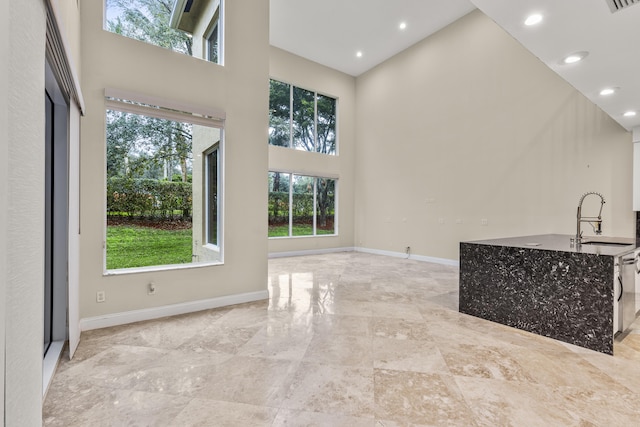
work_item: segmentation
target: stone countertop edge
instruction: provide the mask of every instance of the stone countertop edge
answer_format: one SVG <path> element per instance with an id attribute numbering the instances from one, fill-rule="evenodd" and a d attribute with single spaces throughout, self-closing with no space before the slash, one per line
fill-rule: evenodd
<path id="1" fill-rule="evenodd" d="M 634 251 L 637 247 L 637 241 L 633 238 L 615 238 L 615 240 L 627 242 L 630 244 L 623 246 L 614 246 L 591 244 L 582 244 L 579 249 L 576 245 L 571 246 L 570 240 L 576 236 L 561 234 L 545 234 L 543 235 L 532 235 L 472 241 L 464 241 L 460 243 L 487 245 L 542 250 L 609 256 L 621 256 Z M 602 238 L 602 236 L 584 236 L 583 240 Z M 610 236 L 605 239 L 612 239 Z"/>

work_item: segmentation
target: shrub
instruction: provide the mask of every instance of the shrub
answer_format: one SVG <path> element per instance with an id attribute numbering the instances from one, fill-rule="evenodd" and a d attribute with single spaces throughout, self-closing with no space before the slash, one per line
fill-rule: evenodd
<path id="1" fill-rule="evenodd" d="M 112 177 L 107 180 L 107 215 L 122 215 L 146 217 L 166 217 L 173 218 L 177 210 L 183 218 L 189 218 L 191 214 L 192 196 L 192 187 L 190 183 L 163 181 L 148 179 L 139 179 Z"/>

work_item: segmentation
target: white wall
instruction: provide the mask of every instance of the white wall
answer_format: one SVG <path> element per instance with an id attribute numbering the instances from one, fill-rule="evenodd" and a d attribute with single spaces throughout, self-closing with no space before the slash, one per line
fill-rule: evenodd
<path id="1" fill-rule="evenodd" d="M 43 325 L 44 195 L 44 120 L 45 9 L 42 0 L 26 0 L 19 2 L 2 2 L 0 9 L 0 21 L 2 44 L 0 107 L 0 130 L 2 140 L 0 146 L 0 244 L 0 306 L 3 317 L 0 349 L 4 356 L 2 367 L 4 383 L 4 423 L 8 426 L 41 426 Z"/>
<path id="2" fill-rule="evenodd" d="M 411 245 L 413 254 L 457 260 L 460 241 L 475 239 L 546 233 L 574 234 L 577 201 L 585 191 L 600 191 L 607 200 L 603 214 L 603 234 L 634 237 L 634 216 L 631 210 L 631 135 L 549 69 L 482 13 L 476 11 L 357 78 L 356 129 L 357 138 L 356 227 L 356 246 L 398 252 Z M 483 218 L 489 222 L 487 226 L 480 225 Z"/>
<path id="3" fill-rule="evenodd" d="M 326 175 L 339 178 L 337 203 L 338 213 L 338 236 L 279 238 L 269 239 L 269 253 L 276 253 L 353 247 L 354 225 L 354 189 L 355 145 L 355 79 L 350 76 L 289 53 L 272 46 L 270 50 L 270 77 L 297 86 L 338 98 L 337 132 L 338 136 L 338 156 L 331 156 L 279 147 L 269 146 L 269 170 L 294 172 L 316 176 Z M 267 210 L 263 214 L 266 221 Z M 265 145 L 268 137 L 264 136 Z"/>
<path id="4" fill-rule="evenodd" d="M 9 61 L 3 61 L 0 65 L 0 207 L 0 310 L 0 378 L 2 385 L 0 389 L 0 419 L 4 420 L 5 404 L 5 320 L 7 308 L 6 303 L 6 288 L 8 283 L 7 266 L 8 209 L 9 203 L 8 173 L 9 165 L 8 149 L 9 145 L 8 116 Z M 0 2 L 0 58 L 8 58 L 10 53 L 9 8 L 9 2 Z"/>
<path id="5" fill-rule="evenodd" d="M 225 68 L 214 64 L 127 38 L 102 30 L 102 1 L 82 2 L 82 82 L 87 112 L 82 120 L 81 197 L 81 228 L 80 312 L 82 318 L 92 318 L 118 313 L 245 293 L 261 292 L 266 296 L 267 266 L 266 216 L 267 204 L 267 145 L 264 141 L 268 126 L 269 20 L 268 2 L 234 0 L 226 4 Z M 105 229 L 105 122 L 104 87 L 112 87 L 214 108 L 226 111 L 225 146 L 226 169 L 224 202 L 225 230 L 224 265 L 111 276 L 103 276 L 103 244 Z M 106 303 L 96 303 L 96 293 L 100 290 L 106 291 Z M 152 296 L 147 295 L 147 283 L 155 281 L 157 292 Z"/>

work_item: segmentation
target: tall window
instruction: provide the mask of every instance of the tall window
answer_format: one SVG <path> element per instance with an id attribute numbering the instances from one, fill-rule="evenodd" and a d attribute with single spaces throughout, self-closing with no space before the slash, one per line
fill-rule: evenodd
<path id="1" fill-rule="evenodd" d="M 111 270 L 222 261 L 221 246 L 221 175 L 220 160 L 222 121 L 199 114 L 183 113 L 170 107 L 166 108 L 108 97 L 106 116 L 106 152 L 107 166 L 106 199 L 106 269 Z"/>
<path id="2" fill-rule="evenodd" d="M 205 54 L 205 59 L 211 62 L 222 64 L 222 56 L 221 52 L 222 44 L 221 42 L 222 38 L 222 24 L 220 18 L 220 6 L 218 6 L 211 21 L 208 30 L 204 33 L 205 42 L 204 40 Z"/>
<path id="3" fill-rule="evenodd" d="M 337 183 L 336 179 L 300 175 L 278 172 L 269 172 L 269 237 L 282 237 L 332 235 L 336 234 L 336 200 L 335 196 Z"/>
<path id="4" fill-rule="evenodd" d="M 336 155 L 336 125 L 337 99 L 275 80 L 270 80 L 270 113 L 269 144 L 279 146 L 289 147 L 294 149 Z"/>
<path id="5" fill-rule="evenodd" d="M 206 198 L 207 202 L 205 223 L 206 225 L 207 244 L 218 246 L 218 196 L 218 181 L 219 165 L 218 146 L 216 145 L 210 152 L 206 153 L 206 184 Z"/>
<path id="6" fill-rule="evenodd" d="M 222 63 L 222 0 L 212 0 L 214 7 L 208 7 L 209 2 L 186 0 L 105 0 L 105 11 L 104 28 L 111 32 L 196 57 L 217 63 Z"/>

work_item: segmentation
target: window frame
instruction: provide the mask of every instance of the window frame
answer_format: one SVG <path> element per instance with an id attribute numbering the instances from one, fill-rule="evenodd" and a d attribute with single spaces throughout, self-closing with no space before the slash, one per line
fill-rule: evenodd
<path id="1" fill-rule="evenodd" d="M 322 92 L 298 86 L 283 80 L 276 79 L 271 77 L 269 84 L 273 81 L 289 86 L 289 142 L 287 146 L 280 146 L 282 147 L 310 153 L 315 153 L 330 156 L 339 156 L 339 97 Z M 314 122 L 313 127 L 314 139 L 313 150 L 309 150 L 297 148 L 294 144 L 294 91 L 296 88 L 313 93 L 314 105 Z M 325 153 L 318 151 L 318 97 L 321 96 L 334 100 L 335 104 L 335 122 L 334 126 L 335 142 L 334 153 Z M 274 145 L 268 141 L 268 145 Z"/>
<path id="2" fill-rule="evenodd" d="M 220 0 L 215 12 L 206 30 L 203 34 L 203 46 L 204 50 L 203 55 L 203 59 L 210 62 L 223 66 L 224 64 L 224 57 L 223 53 L 224 49 L 224 40 L 223 9 L 224 0 Z M 217 44 L 217 60 L 213 61 L 211 58 L 211 51 L 210 47 L 211 39 L 214 34 L 216 34 Z"/>
<path id="3" fill-rule="evenodd" d="M 107 32 L 154 46 L 224 66 L 224 43 L 225 15 L 224 0 L 213 0 L 211 4 L 199 3 L 192 9 L 193 4 L 192 0 L 177 0 L 173 3 L 173 7 L 168 16 L 168 28 L 164 28 L 164 21 L 152 20 L 153 31 L 162 31 L 166 33 L 174 30 L 178 36 L 187 38 L 182 40 L 186 45 L 180 46 L 173 42 L 170 46 L 157 40 L 149 33 L 119 32 L 109 28 L 111 23 L 116 23 L 109 18 L 119 18 L 122 11 L 134 10 L 143 14 L 146 18 L 155 17 L 152 11 L 143 6 L 136 8 L 122 8 L 109 4 L 109 0 L 105 0 L 102 9 L 102 29 Z M 217 61 L 211 61 L 209 53 L 209 41 L 214 33 L 217 37 Z M 194 38 L 202 39 L 201 47 L 193 43 Z M 211 9 L 214 13 L 208 23 L 205 19 Z M 205 4 L 205 8 L 198 8 L 200 4 Z M 125 21 L 130 25 L 130 21 Z"/>
<path id="4" fill-rule="evenodd" d="M 204 194 L 206 193 L 204 214 L 203 217 L 204 225 L 203 229 L 205 234 L 205 245 L 214 250 L 220 252 L 222 239 L 223 228 L 221 225 L 221 218 L 222 214 L 220 201 L 218 197 L 221 193 L 221 187 L 222 175 L 221 177 L 222 142 L 224 137 L 222 129 L 220 141 L 211 146 L 210 148 L 203 152 L 204 170 L 203 178 L 205 179 Z M 209 216 L 211 212 L 210 205 L 210 186 L 211 182 L 210 177 L 210 156 L 216 152 L 216 229 L 216 242 L 212 244 L 209 240 L 210 234 L 211 221 Z"/>
<path id="5" fill-rule="evenodd" d="M 328 174 L 316 174 L 298 173 L 289 171 L 270 169 L 268 173 L 276 173 L 288 175 L 288 191 L 289 195 L 288 200 L 288 236 L 268 236 L 268 239 L 310 238 L 321 237 L 339 237 L 339 177 Z M 303 235 L 293 235 L 293 225 L 294 221 L 293 212 L 293 194 L 294 176 L 313 178 L 313 234 Z M 329 179 L 334 181 L 334 191 L 333 195 L 334 201 L 334 220 L 333 233 L 329 234 L 318 234 L 317 229 L 317 217 L 318 213 L 317 206 L 317 196 L 318 188 L 317 179 Z"/>
<path id="6" fill-rule="evenodd" d="M 106 135 L 106 120 L 105 124 L 105 166 L 103 206 L 104 219 L 103 240 L 103 276 L 130 274 L 151 271 L 159 271 L 198 268 L 224 264 L 224 242 L 223 238 L 224 230 L 224 136 L 226 113 L 220 110 L 142 94 L 107 87 L 104 91 L 105 98 L 104 107 L 105 115 L 110 110 L 168 120 L 181 122 L 218 129 L 220 130 L 220 139 L 204 152 L 214 149 L 218 151 L 218 207 L 218 245 L 202 245 L 215 249 L 220 255 L 219 260 L 149 266 L 114 269 L 107 269 L 107 247 L 106 243 L 107 225 L 107 189 L 106 150 L 107 146 Z M 203 197 L 208 194 L 205 182 L 201 182 Z M 205 228 L 203 223 L 203 232 L 206 233 Z M 197 183 L 193 180 L 192 186 Z M 207 211 L 202 211 L 204 216 Z M 192 247 L 194 241 L 192 236 Z"/>

